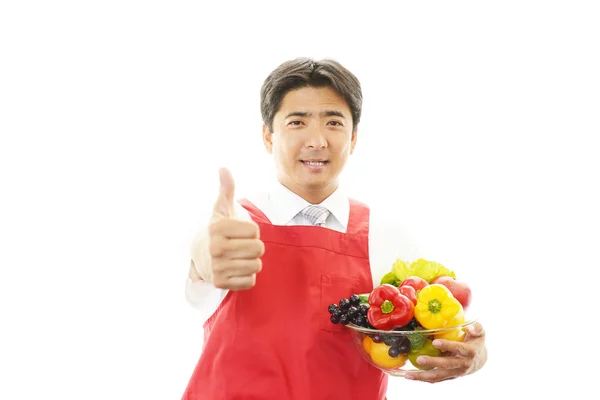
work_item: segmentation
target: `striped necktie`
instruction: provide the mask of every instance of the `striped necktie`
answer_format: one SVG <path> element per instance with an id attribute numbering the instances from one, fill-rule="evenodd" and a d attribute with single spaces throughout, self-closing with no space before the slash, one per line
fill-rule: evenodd
<path id="1" fill-rule="evenodd" d="M 317 205 L 310 205 L 304 209 L 300 212 L 304 217 L 307 222 L 311 225 L 318 226 L 323 226 L 330 213 L 328 209 L 324 207 Z"/>

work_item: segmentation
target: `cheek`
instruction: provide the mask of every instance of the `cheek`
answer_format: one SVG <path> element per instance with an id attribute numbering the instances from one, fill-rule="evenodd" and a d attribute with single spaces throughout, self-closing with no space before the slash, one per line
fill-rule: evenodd
<path id="1" fill-rule="evenodd" d="M 299 152 L 300 146 L 300 141 L 296 139 L 289 139 L 285 140 L 282 140 L 279 146 L 281 153 L 287 157 L 289 162 L 293 162 L 296 158 Z"/>
<path id="2" fill-rule="evenodd" d="M 336 152 L 338 156 L 339 157 L 343 159 L 347 157 L 351 152 L 352 148 L 352 143 L 349 141 L 340 141 L 336 147 L 337 151 Z"/>
<path id="3" fill-rule="evenodd" d="M 281 137 L 273 140 L 273 155 L 280 163 L 285 164 L 290 164 L 294 163 L 297 157 L 299 149 L 299 140 L 284 138 L 282 141 Z"/>

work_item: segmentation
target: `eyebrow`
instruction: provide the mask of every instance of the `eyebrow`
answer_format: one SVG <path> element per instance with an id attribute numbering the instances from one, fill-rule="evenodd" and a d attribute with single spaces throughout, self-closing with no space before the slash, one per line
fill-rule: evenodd
<path id="1" fill-rule="evenodd" d="M 342 112 L 335 110 L 328 110 L 321 112 L 319 115 L 322 117 L 335 116 L 340 117 L 344 119 L 346 118 Z M 309 117 L 313 115 L 313 113 L 303 112 L 298 111 L 294 111 L 289 113 L 285 116 L 285 119 L 295 116 L 302 117 Z"/>

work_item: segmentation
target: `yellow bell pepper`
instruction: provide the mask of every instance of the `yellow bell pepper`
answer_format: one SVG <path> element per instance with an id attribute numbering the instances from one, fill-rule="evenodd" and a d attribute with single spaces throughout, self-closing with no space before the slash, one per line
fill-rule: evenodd
<path id="1" fill-rule="evenodd" d="M 455 329 L 442 331 L 432 334 L 436 338 L 443 339 L 453 341 L 464 341 L 465 331 L 464 333 L 464 328 L 457 328 Z M 445 327 L 453 327 L 458 326 L 464 323 L 465 319 L 464 312 L 459 312 L 455 317 L 448 321 Z"/>
<path id="2" fill-rule="evenodd" d="M 446 327 L 459 315 L 464 313 L 462 306 L 458 300 L 454 298 L 448 288 L 440 284 L 431 284 L 420 290 L 417 300 L 417 304 L 414 308 L 414 316 L 421 325 L 427 329 L 434 329 Z"/>

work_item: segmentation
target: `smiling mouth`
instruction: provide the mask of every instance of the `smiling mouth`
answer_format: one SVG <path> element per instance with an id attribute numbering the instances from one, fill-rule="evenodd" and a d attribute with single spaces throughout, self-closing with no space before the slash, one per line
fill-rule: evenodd
<path id="1" fill-rule="evenodd" d="M 313 166 L 323 166 L 327 164 L 328 162 L 327 160 L 321 161 L 309 161 L 301 160 L 302 163 L 306 165 Z"/>

